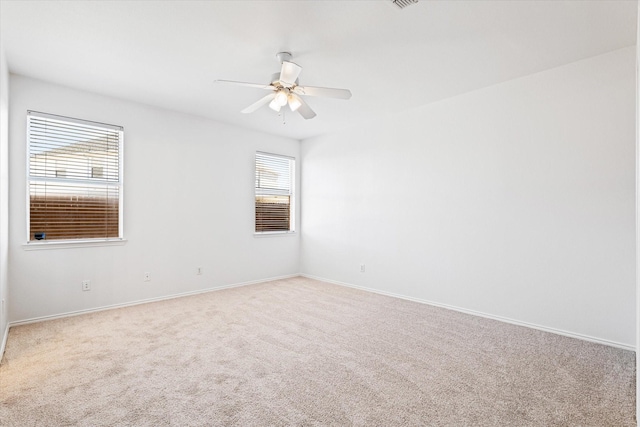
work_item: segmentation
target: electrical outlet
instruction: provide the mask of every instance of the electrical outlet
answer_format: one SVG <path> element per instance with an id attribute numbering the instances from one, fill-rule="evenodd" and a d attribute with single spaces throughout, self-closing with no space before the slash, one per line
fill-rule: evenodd
<path id="1" fill-rule="evenodd" d="M 144 280 L 145 282 L 149 282 L 151 280 L 150 276 L 150 272 L 145 272 L 144 275 Z"/>
<path id="2" fill-rule="evenodd" d="M 82 290 L 85 291 L 90 291 L 91 289 L 91 284 L 90 280 L 83 280 L 82 283 Z"/>
<path id="3" fill-rule="evenodd" d="M 365 272 L 365 264 L 360 264 L 360 272 L 363 273 Z"/>
<path id="4" fill-rule="evenodd" d="M 197 270 L 196 274 L 198 275 L 202 275 L 203 274 L 203 270 L 202 267 L 198 267 Z"/>

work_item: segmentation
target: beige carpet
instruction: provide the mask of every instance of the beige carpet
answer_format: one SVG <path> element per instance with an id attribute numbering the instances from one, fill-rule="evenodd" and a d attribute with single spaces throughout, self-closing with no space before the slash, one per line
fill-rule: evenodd
<path id="1" fill-rule="evenodd" d="M 296 278 L 11 328 L 0 374 L 0 424 L 4 426 L 313 426 L 630 426 L 635 425 L 634 353 L 424 305 L 302 278 Z"/>

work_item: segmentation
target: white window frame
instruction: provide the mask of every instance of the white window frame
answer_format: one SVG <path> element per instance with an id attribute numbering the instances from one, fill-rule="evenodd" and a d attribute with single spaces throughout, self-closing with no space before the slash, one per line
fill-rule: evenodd
<path id="1" fill-rule="evenodd" d="M 124 190 L 123 161 L 124 129 L 122 126 L 64 116 L 28 110 L 26 124 L 26 225 L 26 243 L 22 245 L 24 249 L 28 250 L 33 249 L 42 249 L 66 247 L 85 247 L 100 246 L 121 245 L 125 243 L 124 234 Z M 102 238 L 68 239 L 50 240 L 30 240 L 30 217 L 31 212 L 30 195 L 30 182 L 34 180 L 31 174 L 30 166 L 31 148 L 31 140 L 30 131 L 31 117 L 47 118 L 60 121 L 112 129 L 119 131 L 118 162 L 118 179 L 117 183 L 111 181 L 108 185 L 118 185 L 118 237 Z M 35 179 L 36 180 L 46 181 L 48 179 Z M 54 179 L 51 181 L 58 181 L 61 179 Z M 70 180 L 77 182 L 80 180 Z"/>
<path id="2" fill-rule="evenodd" d="M 260 151 L 256 151 L 253 162 L 254 166 L 253 170 L 254 186 L 253 209 L 253 224 L 254 236 L 259 237 L 291 235 L 296 234 L 296 190 L 296 161 L 295 157 Z M 260 195 L 271 195 L 271 193 L 262 192 L 258 192 L 255 185 L 256 167 L 256 155 L 261 155 L 275 157 L 285 159 L 290 162 L 290 187 L 288 195 L 290 197 L 289 208 L 290 223 L 289 230 L 265 231 L 256 231 L 255 200 L 255 196 Z M 281 193 L 273 193 L 273 195 L 285 195 Z"/>

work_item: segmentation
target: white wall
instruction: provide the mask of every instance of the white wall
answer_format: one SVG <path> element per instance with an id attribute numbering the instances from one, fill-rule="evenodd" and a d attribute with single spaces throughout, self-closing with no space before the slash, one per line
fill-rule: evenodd
<path id="1" fill-rule="evenodd" d="M 640 193 L 640 173 L 639 169 L 640 161 L 640 1 L 638 1 L 636 28 L 637 33 L 636 40 L 636 343 L 640 343 L 640 277 L 639 273 L 640 265 L 640 200 L 638 196 Z M 636 420 L 640 419 L 640 400 L 636 397 Z M 640 380 L 636 374 L 636 396 L 640 396 Z M 636 370 L 640 363 L 640 351 L 636 346 Z"/>
<path id="2" fill-rule="evenodd" d="M 0 358 L 1 360 L 8 329 L 8 218 L 8 146 L 9 142 L 8 123 L 9 95 L 9 73 L 3 45 L 0 44 Z"/>
<path id="3" fill-rule="evenodd" d="M 308 275 L 474 311 L 629 347 L 635 346 L 635 235 L 634 231 L 635 47 L 631 47 L 452 98 L 336 133 L 302 141 L 302 273 Z M 359 273 L 360 263 L 366 264 L 366 273 Z"/>
<path id="4" fill-rule="evenodd" d="M 9 249 L 10 321 L 18 321 L 245 282 L 296 274 L 299 270 L 299 236 L 256 238 L 253 234 L 253 215 L 254 155 L 257 150 L 299 157 L 299 141 L 244 130 L 212 121 L 62 87 L 16 75 L 11 75 L 10 124 L 10 228 Z M 120 246 L 43 250 L 24 250 L 26 239 L 26 110 L 33 110 L 124 126 L 124 230 L 127 244 Z M 81 291 L 81 281 L 91 279 L 92 291 Z M 151 272 L 151 282 L 143 282 L 143 272 Z M 204 274 L 197 277 L 196 268 L 202 266 Z"/>

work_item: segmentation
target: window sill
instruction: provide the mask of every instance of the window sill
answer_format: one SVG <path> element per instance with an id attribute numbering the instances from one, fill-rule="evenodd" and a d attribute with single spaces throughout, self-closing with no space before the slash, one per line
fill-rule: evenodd
<path id="1" fill-rule="evenodd" d="M 71 240 L 49 241 L 35 241 L 26 243 L 22 245 L 24 250 L 38 250 L 57 249 L 78 248 L 93 247 L 116 246 L 120 246 L 126 243 L 126 239 L 110 239 L 106 240 L 94 239 L 89 240 Z"/>
<path id="2" fill-rule="evenodd" d="M 258 238 L 273 237 L 290 236 L 294 236 L 298 234 L 294 231 L 277 231 L 275 232 L 254 232 L 254 237 Z"/>

